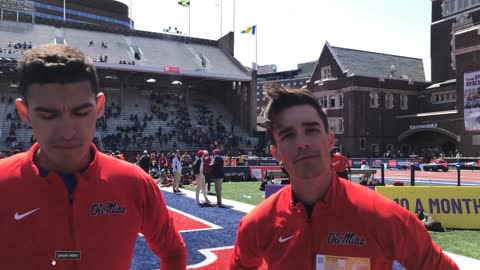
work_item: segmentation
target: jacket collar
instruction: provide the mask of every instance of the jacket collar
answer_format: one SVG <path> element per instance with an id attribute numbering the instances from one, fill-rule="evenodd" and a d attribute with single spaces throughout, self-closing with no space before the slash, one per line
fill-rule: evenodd
<path id="1" fill-rule="evenodd" d="M 35 153 L 40 149 L 40 145 L 37 141 L 27 152 L 24 158 L 24 167 L 31 172 L 36 176 L 44 176 L 45 171 L 39 169 L 35 163 L 34 160 Z M 100 168 L 99 164 L 100 154 L 97 148 L 92 142 L 90 145 L 90 150 L 93 155 L 93 159 L 88 166 L 79 172 L 77 172 L 81 175 L 88 175 L 98 173 L 100 172 Z M 90 179 L 90 177 L 85 177 L 86 180 Z"/>

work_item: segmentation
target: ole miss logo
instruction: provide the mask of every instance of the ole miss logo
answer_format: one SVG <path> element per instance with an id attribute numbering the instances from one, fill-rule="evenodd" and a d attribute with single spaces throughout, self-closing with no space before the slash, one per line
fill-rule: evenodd
<path id="1" fill-rule="evenodd" d="M 117 202 L 106 202 L 102 203 L 97 203 L 93 204 L 92 209 L 91 207 L 90 214 L 93 216 L 111 215 L 120 214 L 124 214 L 127 212 L 125 207 L 120 206 Z"/>

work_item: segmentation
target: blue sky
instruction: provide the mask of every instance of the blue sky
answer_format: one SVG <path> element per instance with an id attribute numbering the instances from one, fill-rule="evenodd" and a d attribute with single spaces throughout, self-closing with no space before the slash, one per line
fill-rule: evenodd
<path id="1" fill-rule="evenodd" d="M 426 59 L 427 78 L 429 78 L 431 0 L 257 0 L 235 0 L 235 7 L 235 57 L 249 67 L 255 59 L 255 36 L 240 34 L 240 31 L 249 26 L 257 24 L 258 34 L 258 61 L 259 65 L 276 64 L 279 71 L 294 69 L 298 63 L 317 60 L 326 39 L 332 46 L 336 46 Z M 132 11 L 136 29 L 157 32 L 169 26 L 176 27 L 188 34 L 188 9 L 178 5 L 176 0 L 134 0 Z M 222 26 L 223 34 L 233 30 L 233 0 L 195 0 L 191 0 L 190 36 L 217 40 L 220 36 L 220 1 L 223 7 Z M 119 0 L 129 5 L 131 0 Z"/>

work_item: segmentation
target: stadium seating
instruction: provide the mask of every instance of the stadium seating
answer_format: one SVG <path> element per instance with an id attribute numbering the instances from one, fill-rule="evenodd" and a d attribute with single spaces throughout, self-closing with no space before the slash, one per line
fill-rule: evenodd
<path id="1" fill-rule="evenodd" d="M 81 49 L 84 52 L 91 57 L 98 60 L 102 55 L 102 59 L 106 54 L 108 57 L 108 62 L 117 63 L 121 60 L 129 61 L 134 60 L 134 56 L 127 41 L 129 39 L 123 35 L 118 34 L 104 33 L 99 34 L 98 32 L 77 29 L 63 28 L 64 38 L 67 45 Z M 107 43 L 107 49 L 101 46 L 102 42 Z M 93 41 L 93 46 L 89 45 L 90 41 Z"/>
<path id="2" fill-rule="evenodd" d="M 9 42 L 25 42 L 29 43 L 30 41 L 34 44 L 42 44 L 53 43 L 55 35 L 54 27 L 45 25 L 23 23 L 19 23 L 8 21 L 2 21 L 0 24 L 0 34 L 2 43 L 0 45 L 1 48 L 6 48 Z"/>
<path id="3" fill-rule="evenodd" d="M 135 61 L 135 65 L 156 67 L 171 66 L 177 66 L 183 71 L 201 72 L 207 74 L 211 74 L 216 77 L 226 78 L 249 75 L 237 65 L 233 64 L 235 60 L 214 45 L 210 45 L 182 42 L 168 38 L 162 39 L 94 31 L 72 28 L 6 21 L 2 21 L 0 25 L 0 48 L 8 48 L 8 43 L 25 42 L 34 46 L 39 44 L 54 43 L 61 43 L 78 48 L 91 57 L 99 60 L 100 56 L 108 55 L 108 63 L 117 64 L 121 61 Z M 120 104 L 120 113 L 116 118 L 112 115 L 106 119 L 106 127 L 99 121 L 95 137 L 99 148 L 106 151 L 110 149 L 115 150 L 119 145 L 113 145 L 109 139 L 120 133 L 116 127 L 134 126 L 134 121 L 129 120 L 131 115 L 137 115 L 142 130 L 122 132 L 122 139 L 126 133 L 131 140 L 134 134 L 139 139 L 135 144 L 132 140 L 127 144 L 120 147 L 125 151 L 140 151 L 147 149 L 167 151 L 176 148 L 192 150 L 201 148 L 210 149 L 214 145 L 203 142 L 191 142 L 191 131 L 197 128 L 200 113 L 198 105 L 202 104 L 204 110 L 222 125 L 225 130 L 218 142 L 222 144 L 232 141 L 228 134 L 231 132 L 232 120 L 232 113 L 217 97 L 202 93 L 191 91 L 189 95 L 189 106 L 185 107 L 185 101 L 174 92 L 170 92 L 166 89 L 158 89 L 160 103 L 156 104 L 152 99 L 150 91 L 125 89 L 121 98 L 119 90 L 109 89 L 106 91 L 107 101 L 107 110 L 112 102 L 116 105 Z M 12 121 L 5 120 L 9 112 L 13 116 L 14 104 L 0 103 L 0 118 L 3 124 L 0 129 L 0 149 L 12 149 L 11 140 L 7 140 L 11 133 Z M 14 130 L 16 141 L 23 144 L 23 151 L 31 145 L 32 133 L 31 129 L 17 121 Z M 242 137 L 237 147 L 252 149 L 256 142 L 255 138 L 249 138 L 247 131 L 235 125 L 235 136 Z M 10 89 L 2 89 L 2 95 L 15 99 L 18 95 L 14 87 Z M 152 111 L 152 105 L 158 106 L 162 112 L 169 115 L 165 119 Z M 168 139 L 160 141 L 157 135 L 159 128 Z M 181 118 L 185 119 L 182 124 L 191 123 L 191 129 L 178 124 Z M 146 121 L 146 125 L 143 129 L 143 119 L 146 114 L 149 119 L 152 114 L 154 119 Z M 201 126 L 202 134 L 210 133 L 208 126 Z M 188 141 L 181 135 L 184 130 L 188 130 Z M 107 43 L 107 48 L 101 46 L 102 42 Z M 19 54 L 10 58 L 19 58 Z M 170 137 L 171 131 L 176 134 Z M 252 144 L 247 144 L 248 139 Z M 176 147 L 172 144 L 176 141 Z"/>

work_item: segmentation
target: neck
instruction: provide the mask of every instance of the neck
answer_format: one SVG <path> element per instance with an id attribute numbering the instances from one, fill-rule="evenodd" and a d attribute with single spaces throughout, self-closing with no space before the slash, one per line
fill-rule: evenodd
<path id="1" fill-rule="evenodd" d="M 90 163 L 92 158 L 91 155 L 91 149 L 89 148 L 88 152 L 86 152 L 78 162 L 71 163 L 65 162 L 59 164 L 52 160 L 48 158 L 47 154 L 39 148 L 33 157 L 39 166 L 50 171 L 54 171 L 58 173 L 65 174 L 69 174 L 74 173 L 86 167 Z"/>
<path id="2" fill-rule="evenodd" d="M 322 174 L 312 178 L 303 179 L 295 181 L 291 181 L 293 193 L 296 199 L 301 202 L 305 205 L 313 205 L 319 200 L 324 198 L 329 187 L 331 182 L 331 171 L 326 169 L 326 172 Z"/>

